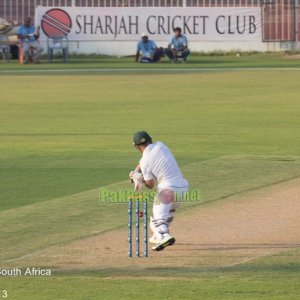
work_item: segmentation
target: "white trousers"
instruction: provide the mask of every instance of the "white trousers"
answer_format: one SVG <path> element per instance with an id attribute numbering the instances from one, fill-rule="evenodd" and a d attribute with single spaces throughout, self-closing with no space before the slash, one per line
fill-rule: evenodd
<path id="1" fill-rule="evenodd" d="M 179 202 L 176 201 L 186 192 L 187 192 L 188 188 L 185 188 L 176 190 L 176 192 L 169 189 L 165 189 L 158 191 L 158 192 L 154 200 L 153 209 L 153 218 L 152 222 L 151 227 L 155 234 L 168 234 L 170 222 L 173 220 L 175 211 L 179 206 Z"/>

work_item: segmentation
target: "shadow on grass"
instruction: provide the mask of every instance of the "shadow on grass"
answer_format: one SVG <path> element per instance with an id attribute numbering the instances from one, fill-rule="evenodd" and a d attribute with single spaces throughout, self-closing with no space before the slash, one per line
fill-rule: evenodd
<path id="1" fill-rule="evenodd" d="M 175 245 L 180 246 L 186 246 L 185 251 L 193 251 L 197 250 L 202 251 L 218 251 L 239 250 L 246 250 L 250 249 L 254 250 L 259 249 L 295 249 L 300 248 L 300 244 L 289 243 L 271 244 L 218 244 L 188 244 L 178 243 Z"/>
<path id="2" fill-rule="evenodd" d="M 55 275 L 60 276 L 74 276 L 74 274 L 86 276 L 99 277 L 133 277 L 131 278 L 144 277 L 152 278 L 159 277 L 170 277 L 174 278 L 179 277 L 191 277 L 193 278 L 205 276 L 213 276 L 242 275 L 257 275 L 261 276 L 269 274 L 271 276 L 282 275 L 283 272 L 287 276 L 293 276 L 300 273 L 300 262 L 295 262 L 293 263 L 285 263 L 270 265 L 261 264 L 242 265 L 227 267 L 199 267 L 195 266 L 187 267 L 172 267 L 134 268 L 134 267 L 125 269 L 123 268 L 109 268 L 89 270 L 71 270 L 67 271 L 63 270 L 58 270 L 54 272 Z"/>

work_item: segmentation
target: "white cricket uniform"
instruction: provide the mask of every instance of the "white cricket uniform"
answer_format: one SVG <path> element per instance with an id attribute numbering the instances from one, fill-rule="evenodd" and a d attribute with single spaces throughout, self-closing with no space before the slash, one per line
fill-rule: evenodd
<path id="1" fill-rule="evenodd" d="M 161 142 L 156 142 L 147 146 L 140 161 L 140 167 L 145 181 L 146 180 L 151 180 L 152 179 L 157 180 L 158 185 L 157 186 L 158 191 L 165 189 L 169 189 L 175 192 L 183 191 L 188 189 L 188 182 L 184 179 L 182 174 L 174 157 L 168 147 Z"/>
<path id="2" fill-rule="evenodd" d="M 140 161 L 140 167 L 145 181 L 153 179 L 157 181 L 157 188 L 158 194 L 153 204 L 153 219 L 150 225 L 158 241 L 162 239 L 164 233 L 168 235 L 169 229 L 168 229 L 170 222 L 174 219 L 175 204 L 174 202 L 164 203 L 164 190 L 170 190 L 181 195 L 188 190 L 189 183 L 184 178 L 174 157 L 168 147 L 161 142 L 156 142 L 147 146 Z"/>

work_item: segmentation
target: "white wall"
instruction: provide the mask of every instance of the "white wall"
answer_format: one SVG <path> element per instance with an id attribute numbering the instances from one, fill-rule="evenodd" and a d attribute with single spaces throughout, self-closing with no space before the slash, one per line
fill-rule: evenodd
<path id="1" fill-rule="evenodd" d="M 260 52 L 269 51 L 281 51 L 288 50 L 292 49 L 292 43 L 286 42 L 287 43 L 273 42 L 201 42 L 190 42 L 189 47 L 192 52 L 202 52 L 225 51 L 262 51 Z M 93 41 L 71 42 L 70 40 L 69 45 L 69 53 L 86 54 L 92 54 L 92 53 L 109 55 L 116 56 L 123 56 L 134 55 L 136 51 L 136 42 L 128 41 L 101 41 L 97 42 Z M 167 47 L 167 42 L 157 42 L 158 47 Z M 45 40 L 42 42 L 46 50 L 47 44 Z"/>

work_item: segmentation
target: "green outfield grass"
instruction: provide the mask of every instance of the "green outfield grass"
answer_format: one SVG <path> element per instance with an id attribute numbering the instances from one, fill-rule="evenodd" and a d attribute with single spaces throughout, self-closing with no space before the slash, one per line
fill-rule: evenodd
<path id="1" fill-rule="evenodd" d="M 121 186 L 128 187 L 127 174 L 137 163 L 139 155 L 132 146 L 132 134 L 139 129 L 149 130 L 155 140 L 162 140 L 171 148 L 191 186 L 203 190 L 203 201 L 184 206 L 182 211 L 188 211 L 191 205 L 202 205 L 226 197 L 300 176 L 299 102 L 300 88 L 300 71 L 289 69 L 300 67 L 300 62 L 280 55 L 258 55 L 254 56 L 196 57 L 187 65 L 173 65 L 166 63 L 148 66 L 132 63 L 129 58 L 120 59 L 110 58 L 74 61 L 66 65 L 58 63 L 38 66 L 20 66 L 16 64 L 0 64 L 0 154 L 0 266 L 15 266 L 19 263 L 8 261 L 54 245 L 63 244 L 109 230 L 126 227 L 126 212 L 123 205 L 106 207 L 98 205 L 98 187 L 115 188 Z M 299 270 L 299 249 L 239 266 L 215 269 L 188 268 L 184 269 L 145 269 L 121 270 L 116 266 L 110 269 L 70 273 L 61 271 L 50 278 L 0 278 L 0 288 L 9 290 L 9 299 L 153 299 L 161 297 L 170 299 L 300 299 Z M 218 71 L 218 69 L 251 68 L 271 68 L 267 70 Z M 21 72 L 25 70 L 44 70 L 43 76 Z M 201 72 L 200 68 L 215 69 L 215 72 Z M 116 69 L 109 74 L 101 73 L 103 69 Z M 165 73 L 159 70 L 147 71 L 148 69 L 175 70 Z M 88 69 L 100 69 L 100 73 L 94 73 Z M 282 70 L 270 70 L 276 66 Z M 194 72 L 182 72 L 180 68 Z M 58 70 L 70 70 L 63 73 Z"/>
<path id="2" fill-rule="evenodd" d="M 0 76 L 2 71 L 5 75 L 6 72 L 19 71 L 23 72 L 30 70 L 36 71 L 49 70 L 60 70 L 67 74 L 70 71 L 88 69 L 88 71 L 101 69 L 116 70 L 128 69 L 135 70 L 144 70 L 142 69 L 152 70 L 159 69 L 163 71 L 171 71 L 175 69 L 211 69 L 264 68 L 300 68 L 300 57 L 292 53 L 287 54 L 281 53 L 237 53 L 233 52 L 231 53 L 224 53 L 220 55 L 217 53 L 203 54 L 205 53 L 194 53 L 189 59 L 188 64 L 172 64 L 166 57 L 162 59 L 162 63 L 152 64 L 142 64 L 134 62 L 134 57 L 124 57 L 120 58 L 97 55 L 91 56 L 85 56 L 71 55 L 70 62 L 66 64 L 62 62 L 62 58 L 57 58 L 53 63 L 48 64 L 46 59 L 43 60 L 44 63 L 40 65 L 20 65 L 15 61 L 0 64 Z"/>

